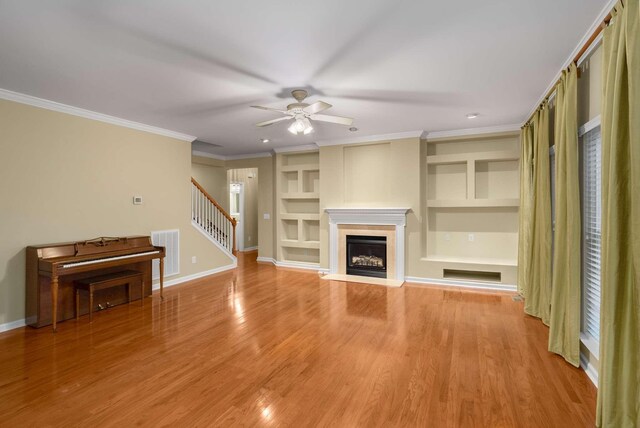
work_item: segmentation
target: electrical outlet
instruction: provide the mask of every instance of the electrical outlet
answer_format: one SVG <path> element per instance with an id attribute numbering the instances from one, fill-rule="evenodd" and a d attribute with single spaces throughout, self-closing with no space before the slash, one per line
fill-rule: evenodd
<path id="1" fill-rule="evenodd" d="M 263 219 L 266 220 L 270 220 L 270 214 L 268 213 L 264 213 L 263 215 Z"/>
<path id="2" fill-rule="evenodd" d="M 248 242 L 251 242 L 251 236 L 248 236 Z"/>
<path id="3" fill-rule="evenodd" d="M 470 242 L 474 242 L 475 239 L 475 235 L 473 234 L 468 234 L 468 241 Z"/>
<path id="4" fill-rule="evenodd" d="M 196 256 L 192 256 L 192 264 L 196 264 L 197 262 L 197 258 Z"/>
<path id="5" fill-rule="evenodd" d="M 444 240 L 446 241 L 450 241 L 451 239 L 451 237 L 449 233 L 445 233 L 444 236 Z"/>

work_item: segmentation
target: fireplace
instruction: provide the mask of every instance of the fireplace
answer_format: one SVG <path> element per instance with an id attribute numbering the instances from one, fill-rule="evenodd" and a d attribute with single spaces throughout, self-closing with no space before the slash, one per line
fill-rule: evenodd
<path id="1" fill-rule="evenodd" d="M 387 278 L 387 240 L 386 236 L 372 236 L 346 235 L 346 273 L 349 275 L 357 275 L 383 278 Z"/>

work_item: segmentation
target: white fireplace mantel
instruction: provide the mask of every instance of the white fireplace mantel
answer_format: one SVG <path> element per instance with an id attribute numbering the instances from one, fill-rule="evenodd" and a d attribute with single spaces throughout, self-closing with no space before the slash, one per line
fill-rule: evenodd
<path id="1" fill-rule="evenodd" d="M 358 225 L 395 226 L 396 244 L 395 252 L 396 256 L 396 270 L 395 279 L 404 281 L 405 253 L 405 237 L 406 215 L 410 208 L 326 208 L 325 210 L 329 216 L 329 227 L 330 273 L 334 274 L 338 273 L 338 225 L 343 224 Z"/>

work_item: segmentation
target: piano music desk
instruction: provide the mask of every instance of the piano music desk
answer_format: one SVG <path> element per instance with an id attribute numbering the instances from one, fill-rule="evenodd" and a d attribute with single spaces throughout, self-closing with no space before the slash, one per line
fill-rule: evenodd
<path id="1" fill-rule="evenodd" d="M 144 285 L 143 276 L 141 272 L 130 270 L 126 270 L 75 281 L 74 283 L 75 293 L 75 303 L 76 321 L 80 316 L 80 291 L 82 290 L 87 292 L 89 296 L 89 316 L 90 322 L 92 322 L 93 304 L 93 296 L 95 291 L 101 290 L 124 285 L 127 285 L 127 298 L 129 303 L 131 303 L 131 289 L 132 283 L 137 283 L 140 288 L 141 304 L 144 305 Z"/>

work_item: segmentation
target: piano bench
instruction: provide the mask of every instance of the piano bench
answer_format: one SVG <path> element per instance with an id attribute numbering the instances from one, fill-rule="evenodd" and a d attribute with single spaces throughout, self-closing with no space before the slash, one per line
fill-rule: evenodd
<path id="1" fill-rule="evenodd" d="M 127 295 L 129 303 L 131 303 L 131 288 L 132 284 L 138 284 L 141 292 L 141 304 L 144 305 L 144 288 L 143 273 L 132 270 L 126 270 L 117 272 L 111 273 L 74 281 L 75 295 L 75 310 L 76 320 L 79 320 L 80 307 L 80 291 L 84 291 L 88 293 L 89 297 L 89 314 L 90 322 L 92 321 L 93 305 L 93 296 L 95 291 L 101 290 L 123 285 L 127 285 Z"/>

